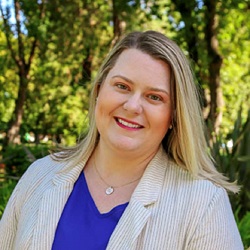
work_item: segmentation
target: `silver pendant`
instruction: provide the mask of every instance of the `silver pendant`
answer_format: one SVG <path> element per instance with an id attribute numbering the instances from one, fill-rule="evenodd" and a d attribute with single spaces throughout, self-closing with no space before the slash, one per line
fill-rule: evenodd
<path id="1" fill-rule="evenodd" d="M 114 188 L 111 186 L 107 188 L 105 192 L 107 195 L 111 195 L 114 191 Z"/>

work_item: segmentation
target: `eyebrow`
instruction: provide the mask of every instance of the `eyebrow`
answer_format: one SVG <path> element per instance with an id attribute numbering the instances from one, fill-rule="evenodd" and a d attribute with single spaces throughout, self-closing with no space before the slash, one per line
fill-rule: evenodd
<path id="1" fill-rule="evenodd" d="M 133 85 L 135 85 L 135 83 L 130 79 L 122 75 L 116 75 L 110 78 L 113 78 L 111 79 L 116 78 L 121 78 L 130 83 Z M 167 91 L 163 89 L 154 87 L 151 87 L 147 89 L 149 89 L 149 90 L 158 92 L 162 92 L 168 95 L 169 95 L 171 94 Z"/>

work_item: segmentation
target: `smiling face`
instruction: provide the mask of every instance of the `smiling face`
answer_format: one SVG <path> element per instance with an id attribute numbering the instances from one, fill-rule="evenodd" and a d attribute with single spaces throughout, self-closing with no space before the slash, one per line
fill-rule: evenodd
<path id="1" fill-rule="evenodd" d="M 100 142 L 105 148 L 126 153 L 130 152 L 149 155 L 150 154 L 156 152 L 170 125 L 171 121 L 172 110 L 170 96 L 170 68 L 164 61 L 157 60 L 146 54 L 136 49 L 126 49 L 119 57 L 115 65 L 110 71 L 100 88 L 95 111 L 95 116 L 97 128 L 100 134 Z"/>

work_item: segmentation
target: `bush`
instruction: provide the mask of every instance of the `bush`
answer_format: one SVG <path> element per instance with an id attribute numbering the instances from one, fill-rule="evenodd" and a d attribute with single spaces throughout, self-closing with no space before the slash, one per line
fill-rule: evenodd
<path id="1" fill-rule="evenodd" d="M 49 153 L 49 145 L 26 145 L 11 145 L 6 148 L 5 149 L 2 155 L 2 160 L 0 166 L 0 219 L 9 198 L 18 180 L 23 174 L 29 166 L 33 161 L 46 155 Z"/>
<path id="2" fill-rule="evenodd" d="M 226 136 L 226 140 L 224 140 L 222 136 L 217 136 L 216 140 L 213 143 L 211 149 L 212 154 L 217 164 L 218 170 L 226 175 L 232 183 L 236 179 L 241 187 L 241 192 L 237 195 L 230 196 L 230 198 L 235 217 L 242 239 L 243 243 L 246 248 L 250 246 L 250 201 L 250 132 L 250 111 L 249 109 L 247 120 L 243 123 L 241 115 L 241 110 L 240 110 L 232 132 Z"/>
<path id="3" fill-rule="evenodd" d="M 42 145 L 27 145 L 21 144 L 23 145 L 11 145 L 6 148 L 5 149 L 3 153 L 2 160 L 2 161 L 5 165 L 5 173 L 8 177 L 9 176 L 21 177 L 31 163 L 37 159 L 43 157 L 49 153 L 49 147 L 50 146 L 41 144 Z"/>
<path id="4" fill-rule="evenodd" d="M 245 248 L 246 250 L 249 246 L 250 248 L 250 211 L 249 211 L 240 219 L 238 215 L 240 210 L 240 206 L 236 211 L 235 213 L 235 217 L 238 228 Z"/>
<path id="5" fill-rule="evenodd" d="M 226 175 L 232 182 L 236 180 L 241 187 L 241 191 L 238 195 L 234 195 L 231 199 L 231 203 L 234 211 L 236 211 L 240 205 L 241 209 L 239 213 L 239 217 L 243 217 L 247 211 L 250 211 L 250 181 L 249 183 L 250 175 L 250 109 L 249 111 L 247 120 L 244 122 L 242 122 L 241 113 L 241 109 L 238 113 L 238 117 L 235 123 L 233 131 L 227 135 L 226 140 L 223 140 L 222 136 L 217 136 L 216 141 L 214 141 L 211 150 L 214 158 L 217 164 L 218 170 Z"/>

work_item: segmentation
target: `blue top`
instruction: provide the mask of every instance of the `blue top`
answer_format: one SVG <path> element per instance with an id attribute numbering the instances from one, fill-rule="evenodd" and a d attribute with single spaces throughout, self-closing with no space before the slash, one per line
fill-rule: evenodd
<path id="1" fill-rule="evenodd" d="M 98 210 L 90 193 L 85 178 L 84 173 L 82 172 L 75 184 L 72 192 L 65 206 L 57 227 L 52 248 L 54 250 L 78 250 L 76 249 L 99 250 L 106 249 L 109 240 L 111 235 L 124 211 L 128 204 L 128 203 L 119 205 L 107 213 L 101 214 Z"/>

